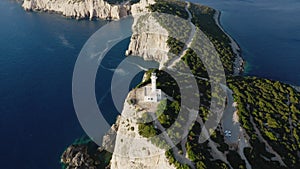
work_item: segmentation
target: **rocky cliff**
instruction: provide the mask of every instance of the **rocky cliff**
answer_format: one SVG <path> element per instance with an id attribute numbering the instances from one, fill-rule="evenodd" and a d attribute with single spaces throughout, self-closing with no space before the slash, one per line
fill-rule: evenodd
<path id="1" fill-rule="evenodd" d="M 154 60 L 158 62 L 162 65 L 168 60 L 168 53 L 170 49 L 167 44 L 169 34 L 167 30 L 160 25 L 156 19 L 152 16 L 146 14 L 149 12 L 146 7 L 156 2 L 153 0 L 142 0 L 140 3 L 132 6 L 132 14 L 134 17 L 134 23 L 132 27 L 133 33 L 127 52 L 126 50 L 126 55 L 131 55 L 143 57 L 146 60 Z"/>
<path id="2" fill-rule="evenodd" d="M 118 4 L 114 5 L 107 2 L 103 0 L 24 0 L 22 7 L 26 10 L 39 11 L 48 11 L 61 13 L 63 16 L 79 19 L 87 18 L 91 19 L 93 18 L 108 19 L 117 20 L 121 18 L 133 14 L 135 21 L 133 27 L 133 33 L 130 44 L 127 51 L 127 55 L 134 55 L 143 57 L 146 60 L 154 60 L 163 63 L 168 59 L 167 55 L 169 48 L 166 42 L 168 39 L 168 31 L 163 28 L 155 19 L 154 17 L 140 17 L 144 14 L 148 12 L 147 6 L 155 3 L 155 0 L 141 0 L 137 4 L 130 5 L 130 3 Z"/>
<path id="3" fill-rule="evenodd" d="M 143 93 L 143 89 L 136 89 L 130 92 L 124 104 L 123 110 L 118 122 L 118 129 L 115 144 L 115 146 L 111 162 L 111 169 L 175 169 L 175 166 L 170 165 L 165 155 L 165 150 L 161 149 L 154 145 L 146 138 L 140 135 L 138 131 L 138 120 L 146 110 L 138 106 L 144 104 L 138 102 L 134 106 L 133 104 L 129 104 L 128 100 L 133 99 L 139 100 Z"/>
<path id="4" fill-rule="evenodd" d="M 103 0 L 24 0 L 23 5 L 22 5 L 25 10 L 42 11 L 48 11 L 57 12 L 62 14 L 67 17 L 70 17 L 78 19 L 89 18 L 111 19 L 116 20 L 121 18 L 130 14 L 130 4 L 124 4 L 114 5 L 110 4 Z"/>
<path id="5" fill-rule="evenodd" d="M 170 49 L 167 43 L 168 37 L 168 31 L 161 26 L 156 20 L 154 17 L 149 15 L 149 16 L 134 17 L 136 18 L 134 19 L 138 21 L 133 25 L 133 34 L 131 38 L 130 44 L 127 51 L 126 52 L 127 55 L 131 55 L 143 57 L 145 61 L 146 60 L 154 60 L 158 62 L 162 65 L 168 60 L 168 53 Z"/>
<path id="6" fill-rule="evenodd" d="M 82 168 L 97 169 L 102 168 L 100 169 L 109 168 L 109 161 L 111 158 L 112 154 L 103 149 L 97 145 L 91 140 L 87 138 L 81 138 L 79 143 L 75 142 L 64 151 L 61 157 L 61 161 L 62 167 L 64 169 L 77 169 Z"/>

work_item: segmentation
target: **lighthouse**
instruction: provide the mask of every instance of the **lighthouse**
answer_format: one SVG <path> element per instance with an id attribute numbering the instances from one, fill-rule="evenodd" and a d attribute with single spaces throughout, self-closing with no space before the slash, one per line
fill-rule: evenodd
<path id="1" fill-rule="evenodd" d="M 152 92 L 156 92 L 156 79 L 157 81 L 156 73 L 152 73 L 151 76 L 151 85 L 152 83 L 151 87 L 152 91 L 151 89 Z"/>
<path id="2" fill-rule="evenodd" d="M 162 100 L 162 93 L 161 89 L 157 89 L 156 82 L 157 78 L 156 73 L 152 73 L 150 78 L 151 80 L 151 85 L 145 86 L 144 89 L 144 101 L 147 102 L 160 102 L 158 101 Z"/>

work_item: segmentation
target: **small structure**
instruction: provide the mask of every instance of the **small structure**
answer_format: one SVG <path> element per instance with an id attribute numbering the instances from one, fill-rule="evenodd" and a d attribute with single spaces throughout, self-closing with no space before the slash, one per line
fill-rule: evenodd
<path id="1" fill-rule="evenodd" d="M 231 131 L 229 130 L 225 130 L 224 134 L 225 134 L 226 137 L 231 137 Z"/>
<path id="2" fill-rule="evenodd" d="M 156 73 L 152 73 L 151 76 L 151 86 L 145 86 L 144 89 L 144 101 L 147 102 L 160 102 L 158 101 L 162 100 L 162 93 L 161 89 L 157 89 L 156 86 L 156 79 L 157 81 Z"/>

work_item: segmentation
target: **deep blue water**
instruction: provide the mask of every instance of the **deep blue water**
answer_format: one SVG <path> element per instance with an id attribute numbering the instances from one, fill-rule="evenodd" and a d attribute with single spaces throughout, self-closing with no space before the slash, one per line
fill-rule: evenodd
<path id="1" fill-rule="evenodd" d="M 125 53 L 127 49 L 130 42 L 130 38 L 126 38 L 120 42 L 115 46 L 113 46 L 110 50 L 105 56 L 101 63 L 101 66 L 99 66 L 95 83 L 96 88 L 95 89 L 97 102 L 101 112 L 103 115 L 107 123 L 111 124 L 111 125 L 115 123 L 117 116 L 121 113 L 123 106 L 124 101 L 127 97 L 127 93 L 133 89 L 136 85 L 140 83 L 144 75 L 144 71 L 140 70 L 137 66 L 131 65 L 131 67 L 125 70 L 120 68 L 118 69 L 119 64 L 126 58 Z M 124 95 L 118 94 L 118 101 L 120 98 L 120 102 L 113 100 L 111 89 L 112 83 L 112 78 L 116 72 L 117 73 L 119 69 L 123 72 L 117 77 L 122 76 L 122 78 L 128 78 L 128 72 L 133 72 L 134 69 L 139 69 L 140 73 L 137 74 L 132 80 L 130 84 L 128 89 L 124 89 L 126 94 Z M 135 57 L 129 56 L 135 60 L 133 62 L 153 63 L 151 62 L 145 62 L 138 57 Z M 125 80 L 120 78 L 118 81 L 119 85 L 116 86 L 123 88 L 124 82 Z"/>
<path id="2" fill-rule="evenodd" d="M 74 111 L 72 101 L 72 75 L 77 55 L 87 39 L 105 23 L 101 21 L 79 21 L 67 19 L 58 15 L 45 13 L 32 13 L 23 11 L 19 4 L 13 1 L 4 0 L 0 2 L 0 99 L 0 132 L 1 138 L 0 147 L 2 154 L 0 160 L 2 169 L 50 169 L 59 168 L 59 156 L 64 149 L 77 138 L 84 134 L 79 124 Z M 243 55 L 248 63 L 246 74 L 260 76 L 300 85 L 300 52 L 298 48 L 300 44 L 300 22 L 299 18 L 300 4 L 297 0 L 275 0 L 271 1 L 263 0 L 252 1 L 232 0 L 225 1 L 221 0 L 196 0 L 222 11 L 221 23 L 224 27 L 238 42 L 242 47 Z M 118 51 L 122 51 L 128 42 L 124 40 L 108 54 L 115 55 L 121 60 L 125 56 L 117 55 Z M 109 119 L 111 123 L 115 119 Z"/>
<path id="3" fill-rule="evenodd" d="M 0 0 L 0 21 L 1 25 L 0 30 L 0 133 L 1 137 L 0 148 L 2 154 L 0 160 L 1 168 L 6 169 L 50 169 L 59 168 L 59 158 L 64 149 L 77 138 L 84 134 L 74 112 L 72 100 L 72 79 L 73 69 L 77 57 L 86 40 L 99 28 L 105 23 L 102 21 L 80 21 L 72 20 L 56 15 L 52 15 L 45 13 L 34 13 L 24 12 L 18 3 L 12 1 Z"/>
<path id="4" fill-rule="evenodd" d="M 247 67 L 245 74 L 252 76 L 258 76 L 278 80 L 297 85 L 300 85 L 300 65 L 300 21 L 299 17 L 300 9 L 300 0 L 217 0 L 192 0 L 190 1 L 201 3 L 212 7 L 221 11 L 221 24 L 230 35 L 238 42 L 242 49 L 243 56 L 247 62 Z"/>

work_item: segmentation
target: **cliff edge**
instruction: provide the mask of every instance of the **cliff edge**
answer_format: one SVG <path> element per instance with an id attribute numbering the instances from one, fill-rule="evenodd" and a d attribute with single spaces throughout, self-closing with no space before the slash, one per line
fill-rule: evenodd
<path id="1" fill-rule="evenodd" d="M 150 104 L 142 101 L 143 99 L 143 88 L 132 90 L 125 101 L 122 113 L 119 117 L 118 125 L 118 129 L 116 137 L 115 146 L 112 158 L 110 164 L 111 169 L 155 169 L 175 169 L 175 167 L 169 164 L 168 160 L 165 154 L 165 150 L 159 148 L 155 145 L 151 143 L 148 139 L 144 137 L 139 134 L 138 119 L 152 107 L 152 110 L 155 111 L 157 104 L 153 103 Z M 138 101 L 136 104 L 130 104 L 129 101 L 133 99 Z"/>
<path id="2" fill-rule="evenodd" d="M 65 16 L 68 17 L 79 19 L 89 18 L 90 19 L 94 18 L 107 19 L 117 20 L 121 18 L 130 14 L 131 5 L 129 3 L 117 4 L 110 4 L 103 0 L 24 0 L 22 7 L 26 10 L 33 11 L 48 11 L 60 13 Z"/>

